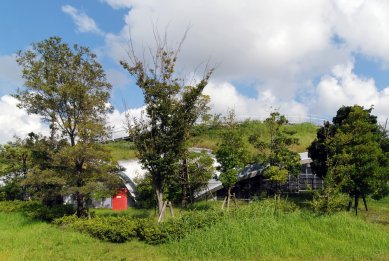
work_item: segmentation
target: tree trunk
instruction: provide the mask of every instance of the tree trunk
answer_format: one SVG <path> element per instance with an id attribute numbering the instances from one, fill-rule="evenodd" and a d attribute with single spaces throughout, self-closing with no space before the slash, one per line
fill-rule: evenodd
<path id="1" fill-rule="evenodd" d="M 158 223 L 162 222 L 164 218 L 164 216 L 167 204 L 167 201 L 163 202 L 163 205 L 158 218 Z"/>
<path id="2" fill-rule="evenodd" d="M 188 203 L 189 182 L 189 176 L 188 171 L 187 160 L 185 156 L 184 157 L 182 160 L 183 167 L 182 168 L 182 187 L 181 185 L 182 191 L 182 199 L 181 204 L 182 208 L 186 208 Z"/>
<path id="3" fill-rule="evenodd" d="M 229 211 L 230 202 L 231 196 L 231 188 L 228 188 L 227 197 L 227 211 Z"/>
<path id="4" fill-rule="evenodd" d="M 354 204 L 355 210 L 355 214 L 358 215 L 358 209 L 359 199 L 359 195 L 356 194 L 354 197 L 355 203 Z"/>
<path id="5" fill-rule="evenodd" d="M 160 216 L 162 212 L 164 203 L 163 200 L 163 191 L 162 193 L 161 189 L 157 188 L 156 191 L 157 200 L 158 212 L 158 216 Z"/>
<path id="6" fill-rule="evenodd" d="M 366 211 L 368 211 L 367 202 L 366 201 L 366 197 L 364 196 L 362 197 L 365 208 Z"/>
<path id="7" fill-rule="evenodd" d="M 84 218 L 89 217 L 89 212 L 87 207 L 87 203 L 84 195 L 79 193 L 80 192 L 76 192 L 76 205 L 77 209 L 76 210 L 76 214 L 78 218 Z"/>
<path id="8" fill-rule="evenodd" d="M 350 211 L 352 207 L 352 198 L 350 197 L 347 209 L 347 211 Z"/>

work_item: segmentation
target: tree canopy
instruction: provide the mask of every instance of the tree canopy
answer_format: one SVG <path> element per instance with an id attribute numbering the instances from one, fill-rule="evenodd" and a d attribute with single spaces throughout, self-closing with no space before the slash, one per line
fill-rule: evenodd
<path id="1" fill-rule="evenodd" d="M 213 71 L 206 68 L 205 72 L 198 82 L 192 85 L 186 85 L 184 80 L 178 77 L 175 70 L 178 55 L 181 47 L 181 42 L 178 48 L 173 50 L 168 47 L 165 39 L 161 39 L 156 35 L 156 42 L 157 46 L 155 50 L 151 52 L 151 56 L 152 64 L 150 65 L 145 61 L 136 56 L 134 52 L 130 52 L 129 61 L 121 61 L 122 66 L 128 71 L 131 76 L 135 77 L 137 85 L 143 92 L 145 105 L 146 105 L 144 118 L 135 120 L 131 130 L 134 137 L 134 142 L 138 151 L 138 158 L 151 175 L 153 185 L 157 198 L 159 214 L 161 218 L 164 201 L 164 193 L 168 185 L 180 172 L 180 164 L 179 160 L 186 157 L 187 152 L 186 143 L 189 131 L 195 122 L 199 118 L 202 105 L 202 93 Z"/>
<path id="2" fill-rule="evenodd" d="M 118 178 L 111 174 L 115 165 L 110 158 L 109 152 L 97 142 L 107 136 L 106 116 L 112 109 L 109 103 L 111 85 L 107 82 L 106 77 L 101 65 L 97 61 L 96 56 L 88 48 L 76 45 L 70 46 L 62 41 L 60 37 L 50 37 L 49 39 L 33 44 L 30 50 L 19 52 L 17 61 L 22 68 L 22 75 L 25 80 L 24 88 L 20 88 L 14 96 L 19 100 L 18 107 L 26 109 L 28 113 L 41 115 L 43 119 L 49 122 L 51 131 L 49 156 L 52 164 L 49 168 L 40 168 L 30 172 L 31 179 L 39 183 L 57 177 L 64 181 L 63 194 L 72 195 L 77 204 L 77 213 L 79 217 L 88 215 L 87 203 L 91 196 L 98 191 L 112 189 L 117 186 Z M 59 146 L 59 140 L 65 141 Z"/>
<path id="3" fill-rule="evenodd" d="M 297 175 L 301 168 L 299 155 L 297 153 L 290 150 L 290 146 L 298 143 L 298 139 L 294 138 L 294 132 L 288 131 L 284 128 L 287 123 L 286 117 L 277 112 L 272 112 L 268 118 L 265 121 L 266 126 L 269 133 L 269 139 L 266 141 L 261 141 L 259 135 L 254 135 L 250 137 L 250 141 L 258 151 L 257 159 L 265 165 L 269 166 L 264 172 L 264 176 L 270 180 L 272 184 L 273 193 L 280 196 L 281 190 L 280 186 L 286 182 L 288 178 L 288 175 Z"/>
<path id="4" fill-rule="evenodd" d="M 387 143 L 387 134 L 383 132 L 378 124 L 375 116 L 371 114 L 372 108 L 366 109 L 357 105 L 350 107 L 341 107 L 334 118 L 332 124 L 326 123 L 318 132 L 318 137 L 312 144 L 309 149 L 309 153 L 313 160 L 313 170 L 319 172 L 321 176 L 326 176 L 327 186 L 332 186 L 347 194 L 354 199 L 354 206 L 357 214 L 359 197 L 363 199 L 367 211 L 366 196 L 373 194 L 377 195 L 379 194 L 383 195 L 388 189 L 388 152 L 384 150 Z M 349 207 L 351 207 L 351 200 Z"/>

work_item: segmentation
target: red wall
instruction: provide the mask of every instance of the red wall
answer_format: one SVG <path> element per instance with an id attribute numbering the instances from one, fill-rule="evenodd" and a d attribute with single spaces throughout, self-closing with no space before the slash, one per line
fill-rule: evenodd
<path id="1" fill-rule="evenodd" d="M 127 194 L 128 190 L 126 189 L 120 189 L 112 198 L 112 210 L 127 210 L 128 208 L 127 198 Z"/>

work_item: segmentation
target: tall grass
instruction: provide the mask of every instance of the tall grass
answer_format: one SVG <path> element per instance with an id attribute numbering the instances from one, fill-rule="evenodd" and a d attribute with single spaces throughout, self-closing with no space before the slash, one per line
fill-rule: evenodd
<path id="1" fill-rule="evenodd" d="M 237 214 L 225 219 L 206 231 L 196 231 L 179 242 L 175 242 L 167 245 L 167 252 L 180 260 L 305 260 L 389 260 L 389 234 L 378 227 L 346 213 L 329 216 L 317 216 L 305 211 L 295 211 L 291 213 L 274 212 L 274 208 L 260 204 L 255 204 L 244 210 L 239 210 Z"/>
<path id="2" fill-rule="evenodd" d="M 62 229 L 50 224 L 32 220 L 19 213 L 0 213 L 0 260 L 389 260 L 389 237 L 388 224 L 375 224 L 365 220 L 364 216 L 356 217 L 352 214 L 344 213 L 327 216 L 318 216 L 306 210 L 299 209 L 295 204 L 265 200 L 249 204 L 241 204 L 239 208 L 224 216 L 212 227 L 193 231 L 181 240 L 157 246 L 151 246 L 135 240 L 127 243 L 117 244 L 103 242 L 80 233 Z M 152 215 L 152 211 L 148 210 L 143 213 L 137 210 L 124 212 L 97 211 L 96 215 L 100 216 L 111 215 L 128 215 L 135 218 L 139 214 Z M 388 197 L 380 201 L 371 201 L 371 211 L 388 210 Z M 193 211 L 200 209 L 204 211 L 221 207 L 219 202 L 215 203 L 203 202 L 195 205 Z"/>

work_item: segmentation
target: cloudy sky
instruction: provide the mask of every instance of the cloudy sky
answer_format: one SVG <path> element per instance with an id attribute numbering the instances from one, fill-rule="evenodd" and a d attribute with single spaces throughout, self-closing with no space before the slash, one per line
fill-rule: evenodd
<path id="1" fill-rule="evenodd" d="M 124 108 L 130 108 L 133 115 L 138 115 L 143 104 L 142 93 L 118 62 L 127 58 L 128 43 L 131 35 L 135 51 L 141 54 L 146 48 L 154 46 L 152 29 L 154 25 L 162 32 L 167 32 L 169 44 L 173 47 L 177 45 L 186 29 L 190 28 L 183 46 L 177 70 L 183 77 L 187 77 L 196 67 L 209 60 L 217 68 L 205 91 L 211 98 L 212 111 L 216 113 L 224 113 L 230 108 L 234 109 L 239 117 L 263 118 L 274 107 L 295 120 L 332 117 L 340 106 L 358 104 L 368 107 L 374 105 L 374 114 L 378 116 L 380 121 L 385 121 L 389 114 L 389 0 L 247 0 L 243 1 L 223 0 L 85 0 L 42 0 L 30 1 L 15 0 L 0 2 L 0 143 L 4 143 L 15 135 L 23 136 L 30 131 L 45 131 L 45 125 L 40 122 L 38 116 L 30 115 L 16 108 L 16 102 L 10 95 L 23 84 L 18 66 L 15 62 L 15 51 L 27 49 L 32 42 L 40 41 L 54 35 L 61 36 L 65 42 L 76 43 L 90 47 L 98 56 L 113 87 L 111 102 L 116 109 L 110 120 L 119 129 L 121 125 Z"/>

